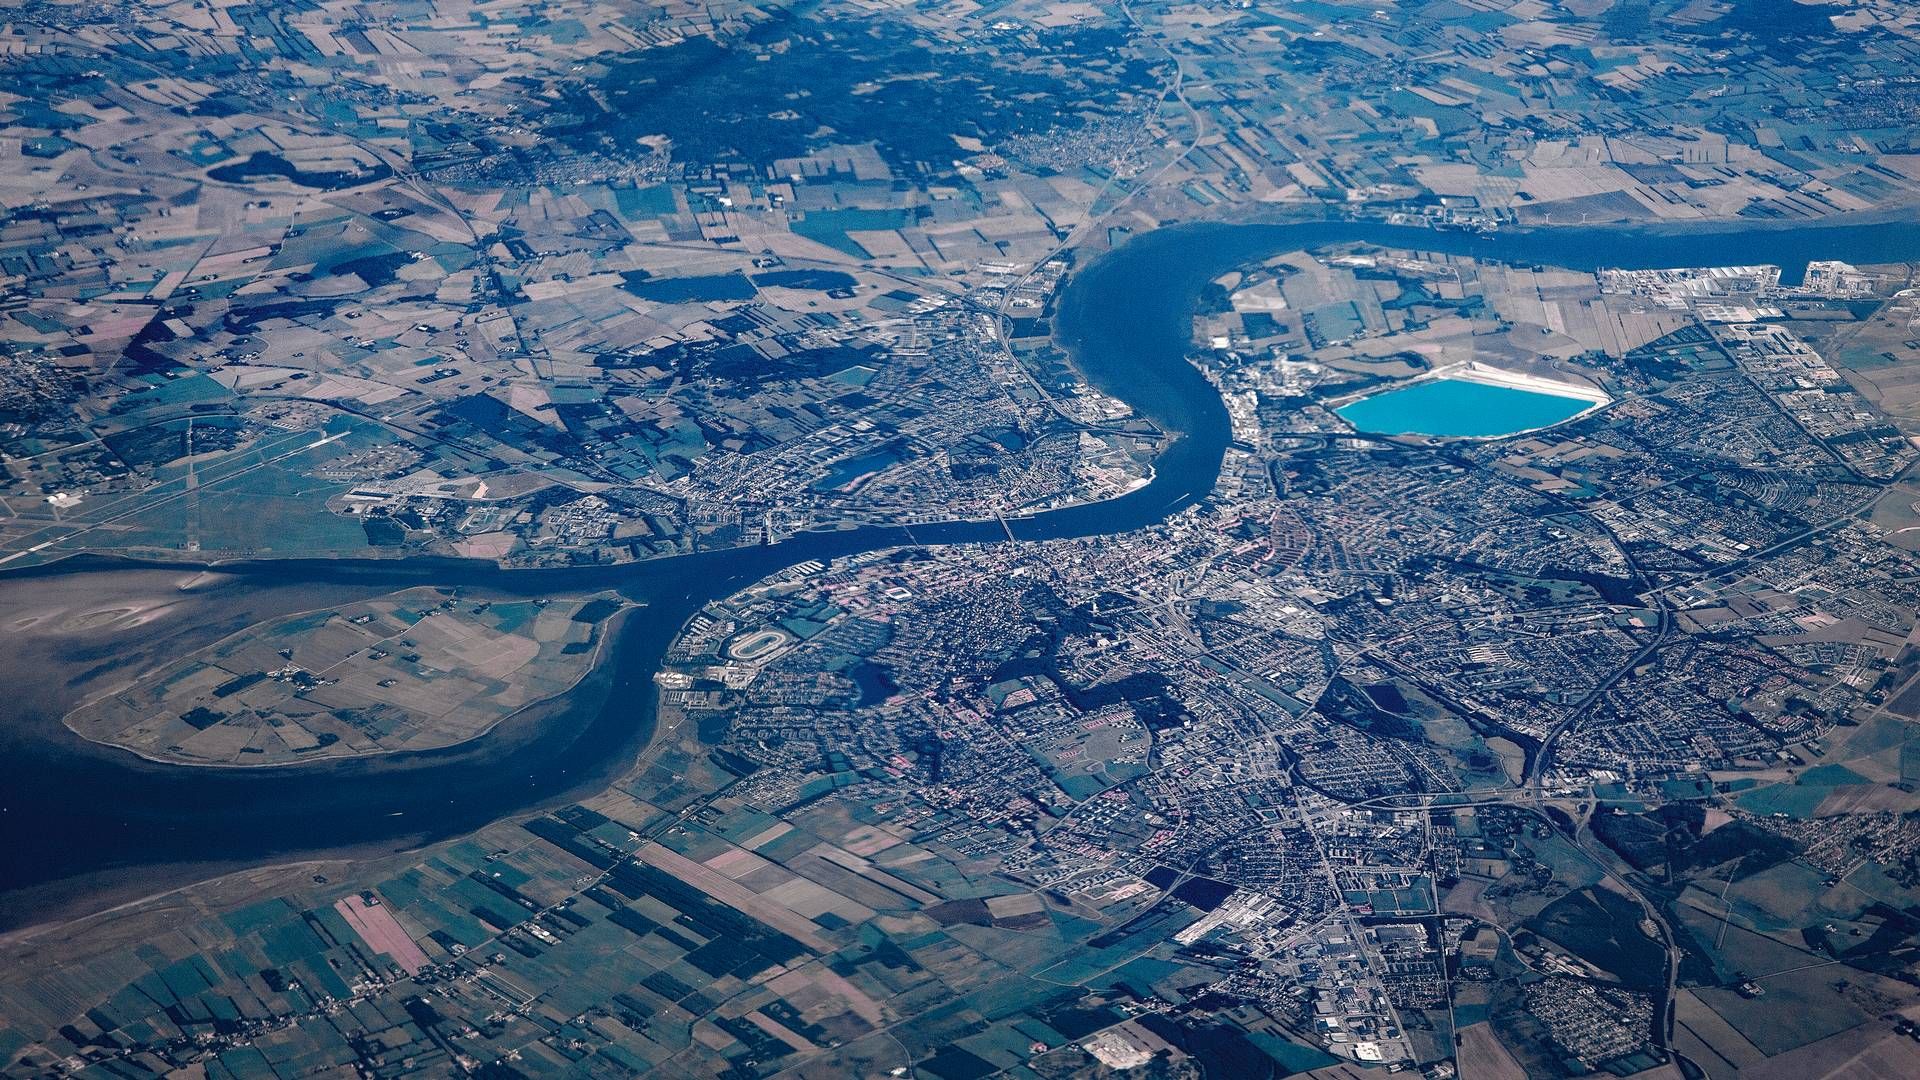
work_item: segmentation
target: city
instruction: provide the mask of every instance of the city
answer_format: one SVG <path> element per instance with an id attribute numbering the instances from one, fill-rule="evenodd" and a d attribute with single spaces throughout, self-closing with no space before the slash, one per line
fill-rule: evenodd
<path id="1" fill-rule="evenodd" d="M 1900 3 L 1690 2 L 828 4 L 258 0 L 109 5 L 32 0 L 0 22 L 0 734 L 0 1074 L 41 1077 L 1004 1077 L 1847 1078 L 1920 1073 L 1920 86 L 1920 9 Z"/>

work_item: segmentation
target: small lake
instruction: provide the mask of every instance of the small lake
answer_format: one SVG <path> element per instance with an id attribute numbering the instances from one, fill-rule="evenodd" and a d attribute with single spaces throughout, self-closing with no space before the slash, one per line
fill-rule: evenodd
<path id="1" fill-rule="evenodd" d="M 1337 413 L 1360 431 L 1387 435 L 1413 434 L 1451 438 L 1496 437 L 1553 426 L 1593 406 L 1593 400 L 1567 395 L 1534 391 L 1464 379 L 1442 378 L 1422 381 L 1377 393 L 1337 409 Z"/>

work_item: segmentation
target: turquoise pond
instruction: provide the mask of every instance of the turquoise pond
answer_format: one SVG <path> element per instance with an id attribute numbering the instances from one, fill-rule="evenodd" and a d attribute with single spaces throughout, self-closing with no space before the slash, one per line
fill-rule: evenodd
<path id="1" fill-rule="evenodd" d="M 1369 396 L 1337 409 L 1338 414 L 1360 431 L 1378 434 L 1417 434 L 1441 437 L 1492 437 L 1547 427 L 1579 414 L 1593 403 L 1585 399 L 1450 378 L 1443 378 L 1419 382 Z"/>

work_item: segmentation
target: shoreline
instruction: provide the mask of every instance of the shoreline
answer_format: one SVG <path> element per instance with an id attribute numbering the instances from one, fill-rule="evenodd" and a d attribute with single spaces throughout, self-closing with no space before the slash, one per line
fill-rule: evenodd
<path id="1" fill-rule="evenodd" d="M 1436 370 L 1423 377 L 1462 381 L 1590 402 L 1593 407 L 1601 407 L 1613 403 L 1613 397 L 1597 386 L 1586 386 L 1502 368 L 1477 361 L 1467 361 L 1462 364 Z"/>
<path id="2" fill-rule="evenodd" d="M 1342 404 L 1323 403 L 1332 414 L 1348 424 L 1353 433 L 1391 439 L 1413 439 L 1425 442 L 1483 442 L 1507 439 L 1544 432 L 1582 419 L 1617 403 L 1616 399 L 1598 387 L 1589 387 L 1496 367 L 1476 361 L 1464 361 L 1449 365 L 1396 384 L 1374 388 L 1338 399 Z M 1389 432 L 1368 430 L 1360 427 L 1345 415 L 1345 410 L 1368 400 L 1406 390 L 1420 384 L 1445 381 L 1462 382 L 1587 403 L 1580 410 L 1550 423 L 1491 434 L 1440 434 L 1416 431 Z"/>
<path id="3" fill-rule="evenodd" d="M 597 635 L 594 650 L 585 667 L 567 686 L 517 707 L 495 718 L 479 731 L 452 742 L 378 750 L 370 753 L 329 755 L 296 760 L 253 763 L 192 760 L 156 755 L 112 740 L 93 738 L 70 723 L 72 715 L 103 699 L 138 684 L 139 680 L 99 693 L 68 710 L 60 719 L 61 726 L 78 738 L 94 746 L 125 753 L 145 762 L 163 766 L 218 771 L 259 771 L 327 767 L 350 762 L 378 762 L 393 755 L 450 750 L 482 739 L 509 721 L 566 696 L 595 672 L 610 642 L 619 635 L 614 624 L 624 624 L 628 615 L 647 608 L 647 603 L 623 600 L 621 609 L 608 617 L 605 631 Z M 202 649 L 212 649 L 252 629 L 247 628 L 216 640 Z M 287 619 L 330 609 L 328 605 L 282 617 Z"/>
<path id="4" fill-rule="evenodd" d="M 1301 213 L 1287 208 L 1259 208 L 1237 219 L 1207 216 L 1130 231 L 1119 244 L 1092 249 L 1090 260 L 1074 267 L 1068 282 L 1108 258 L 1133 248 L 1141 241 L 1179 233 L 1254 230 L 1320 230 L 1355 233 L 1386 231 L 1401 234 L 1388 242 L 1357 236 L 1316 240 L 1307 246 L 1356 245 L 1435 252 L 1454 252 L 1511 264 L 1532 263 L 1598 271 L 1603 262 L 1574 266 L 1538 256 L 1519 258 L 1475 249 L 1527 246 L 1530 241 L 1552 241 L 1575 235 L 1630 232 L 1668 242 L 1694 237 L 1755 238 L 1904 225 L 1920 229 L 1920 211 L 1912 207 L 1840 213 L 1806 221 L 1757 220 L 1726 218 L 1599 223 L 1544 223 L 1508 226 L 1483 233 L 1443 227 L 1419 219 L 1400 222 L 1380 218 Z M 126 560 L 128 565 L 207 570 L 265 564 L 333 563 L 384 566 L 402 571 L 428 562 L 494 569 L 507 574 L 541 574 L 593 569 L 610 570 L 662 563 L 695 555 L 743 550 L 760 544 L 727 548 L 697 549 L 619 563 L 533 566 L 448 553 L 434 553 L 416 557 L 360 552 L 344 555 L 254 557 L 213 553 L 211 558 L 192 559 L 183 551 L 84 548 L 56 553 L 48 560 L 8 566 L 12 559 L 41 552 L 30 549 L 0 555 L 0 580 L 43 572 L 81 557 Z M 1804 270 L 1804 259 L 1768 262 L 1781 267 L 1783 282 Z M 1697 262 L 1661 260 L 1660 267 L 1736 265 L 1709 259 Z M 843 527 L 810 531 L 824 533 L 887 527 L 848 521 Z M 1067 504 L 1050 510 L 1101 505 L 1102 501 Z M 1018 509 L 1004 514 L 1009 521 L 1032 512 Z M 1875 265 L 1874 259 L 1843 259 L 1856 265 Z M 992 518 L 936 520 L 992 522 Z M 1087 381 L 1105 393 L 1109 390 L 1090 377 Z M 1075 357 L 1072 367 L 1086 377 Z M 1607 264 L 1622 270 L 1633 266 Z"/>
<path id="5" fill-rule="evenodd" d="M 1525 224 L 1501 224 L 1482 234 L 1460 226 L 1440 226 L 1415 218 L 1398 222 L 1382 217 L 1335 216 L 1322 214 L 1293 214 L 1283 206 L 1263 205 L 1248 215 L 1232 220 L 1207 215 L 1138 233 L 1140 234 L 1193 224 L 1236 224 L 1291 225 L 1328 222 L 1424 229 L 1441 235 L 1482 236 L 1490 239 L 1557 232 L 1633 230 L 1666 238 L 1733 231 L 1760 233 L 1871 226 L 1920 220 L 1920 199 L 1907 205 L 1837 213 L 1810 219 L 1788 219 L 1724 217 L 1567 222 L 1544 221 Z"/>
<path id="6" fill-rule="evenodd" d="M 1371 386 L 1334 397 L 1319 400 L 1316 404 L 1335 412 L 1356 403 L 1425 383 L 1452 380 L 1590 402 L 1590 407 L 1603 407 L 1615 403 L 1615 399 L 1600 387 L 1553 379 L 1500 367 L 1480 361 L 1456 361 L 1411 377 L 1382 385 Z"/>
<path id="7" fill-rule="evenodd" d="M 0 885 L 13 924 L 44 923 L 143 884 L 160 892 L 213 864 L 254 869 L 349 852 L 423 848 L 617 785 L 666 741 L 652 677 L 680 629 L 710 598 L 732 593 L 792 565 L 904 545 L 934 546 L 1111 535 L 1146 528 L 1214 490 L 1232 426 L 1218 391 L 1191 362 L 1192 296 L 1223 269 L 1286 251 L 1353 243 L 1385 246 L 1414 241 L 1431 249 L 1532 263 L 1547 254 L 1581 264 L 1621 262 L 1597 242 L 1613 229 L 1586 230 L 1490 238 L 1326 220 L 1301 227 L 1194 225 L 1151 230 L 1076 268 L 1062 294 L 1054 333 L 1092 385 L 1119 398 L 1169 436 L 1154 457 L 1154 479 L 1120 497 L 999 521 L 880 526 L 801 535 L 780 542 L 622 564 L 520 571 L 460 558 L 240 560 L 211 566 L 246 582 L 302 582 L 324 587 L 456 585 L 522 595 L 611 588 L 652 608 L 653 619 L 626 622 L 600 666 L 560 701 L 561 713 L 534 729 L 524 720 L 450 748 L 317 762 L 318 768 L 215 770 L 143 762 L 132 754 L 82 758 L 67 742 L 36 735 L 17 746 L 13 812 L 0 816 L 0 846 L 9 851 Z M 207 570 L 205 561 L 154 564 L 115 554 L 74 554 L 54 563 L 0 568 L 0 585 L 41 589 L 60 576 L 117 569 Z M 1858 231 L 1830 244 L 1807 226 L 1791 250 L 1838 257 L 1910 242 L 1913 228 Z M 1747 235 L 1727 233 L 1715 244 L 1628 245 L 1640 264 L 1742 251 Z"/>

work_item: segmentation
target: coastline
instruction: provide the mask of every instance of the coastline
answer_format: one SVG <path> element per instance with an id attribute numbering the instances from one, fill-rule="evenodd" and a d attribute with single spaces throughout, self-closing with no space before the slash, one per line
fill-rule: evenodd
<path id="1" fill-rule="evenodd" d="M 1581 419 L 1612 406 L 1617 400 L 1600 388 L 1509 370 L 1473 360 L 1453 363 L 1392 385 L 1372 387 L 1321 403 L 1334 415 L 1350 426 L 1352 433 L 1390 439 L 1410 439 L 1425 443 L 1497 441 L 1547 431 Z M 1418 431 L 1377 431 L 1360 427 L 1345 411 L 1364 402 L 1436 382 L 1468 383 L 1586 403 L 1582 409 L 1548 423 L 1487 434 L 1442 434 Z"/>

